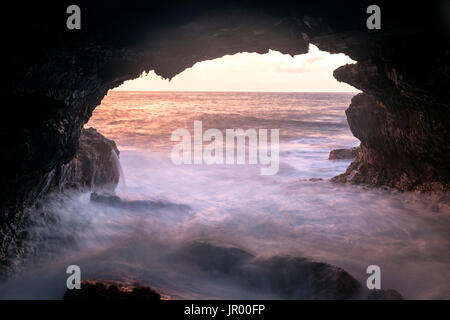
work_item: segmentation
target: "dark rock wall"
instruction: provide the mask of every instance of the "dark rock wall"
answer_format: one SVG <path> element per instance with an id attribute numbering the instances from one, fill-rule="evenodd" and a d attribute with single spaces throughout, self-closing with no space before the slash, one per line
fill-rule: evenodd
<path id="1" fill-rule="evenodd" d="M 78 150 L 74 158 L 67 163 L 57 166 L 47 174 L 44 182 L 39 186 L 42 199 L 22 212 L 23 219 L 15 225 L 16 231 L 14 244 L 8 247 L 4 259 L 0 259 L 0 282 L 19 271 L 27 259 L 34 259 L 37 263 L 42 256 L 48 258 L 60 249 L 61 244 L 72 246 L 72 234 L 68 235 L 60 232 L 61 225 L 59 217 L 55 215 L 52 209 L 48 209 L 45 204 L 48 200 L 63 199 L 73 192 L 80 192 L 93 191 L 98 197 L 113 198 L 114 191 L 120 179 L 119 151 L 114 141 L 107 139 L 93 128 L 88 128 L 81 131 Z M 47 228 L 51 239 L 32 230 L 40 230 L 39 226 Z M 44 247 L 40 247 L 40 242 L 45 243 Z"/>
<path id="2" fill-rule="evenodd" d="M 346 114 L 351 131 L 361 142 L 361 150 L 356 160 L 343 175 L 336 177 L 335 181 L 347 181 L 375 186 L 387 186 L 402 190 L 435 191 L 444 191 L 449 189 L 450 175 L 450 120 L 449 116 L 450 100 L 450 52 L 448 47 L 433 48 L 434 44 L 439 47 L 442 43 L 431 44 L 429 50 L 420 54 L 405 52 L 403 47 L 397 53 L 392 52 L 391 60 L 398 59 L 398 67 L 383 59 L 360 61 L 356 64 L 341 67 L 334 72 L 335 78 L 350 84 L 364 92 L 354 96 Z M 408 65 L 401 59 L 410 60 Z"/>
<path id="3" fill-rule="evenodd" d="M 355 177 L 352 181 L 410 189 L 420 185 L 438 183 L 448 187 L 449 53 L 450 26 L 447 1 L 428 1 L 426 6 L 400 1 L 377 1 L 382 9 L 382 30 L 368 31 L 365 26 L 368 1 L 228 1 L 224 2 L 166 1 L 156 4 L 151 1 L 77 1 L 82 11 L 82 29 L 69 31 L 66 27 L 68 1 L 49 2 L 11 3 L 3 5 L 4 18 L 0 19 L 4 48 L 1 52 L 5 84 L 0 87 L 3 123 L 0 129 L 0 142 L 4 151 L 1 164 L 3 175 L 0 187 L 0 259 L 14 237 L 24 209 L 46 192 L 50 173 L 72 160 L 76 154 L 82 128 L 109 89 L 119 85 L 125 80 L 135 78 L 143 71 L 155 70 L 157 74 L 170 78 L 197 62 L 243 51 L 264 53 L 271 49 L 291 54 L 305 53 L 310 42 L 329 52 L 343 52 L 358 61 L 357 65 L 342 67 L 335 74 L 337 79 L 350 83 L 365 92 L 354 99 L 347 113 L 352 131 L 361 141 L 361 152 L 342 181 L 347 181 L 350 174 Z M 405 183 L 393 183 L 399 176 L 404 177 Z"/>
<path id="4" fill-rule="evenodd" d="M 38 186 L 40 192 L 37 197 L 45 196 L 47 197 L 59 196 L 61 192 L 69 191 L 92 191 L 111 196 L 114 192 L 120 178 L 120 174 L 119 151 L 114 141 L 107 139 L 93 128 L 81 129 L 78 150 L 74 158 L 67 163 L 58 165 L 49 172 Z M 16 215 L 21 219 L 24 215 L 23 221 L 18 220 L 14 225 L 17 235 L 17 241 L 15 246 L 10 246 L 5 260 L 0 259 L 0 279 L 14 271 L 14 261 L 18 259 L 24 258 L 29 254 L 27 245 L 24 245 L 30 235 L 27 231 L 28 228 L 36 223 L 32 214 L 45 216 L 48 215 L 45 210 L 41 210 L 42 204 L 38 201 L 36 206 L 28 208 L 24 208 L 20 215 Z M 37 218 L 38 223 L 47 223 L 53 227 L 57 227 L 54 218 Z"/>

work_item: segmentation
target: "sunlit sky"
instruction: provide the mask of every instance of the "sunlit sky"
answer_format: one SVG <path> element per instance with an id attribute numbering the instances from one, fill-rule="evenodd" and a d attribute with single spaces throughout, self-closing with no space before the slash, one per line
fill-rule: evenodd
<path id="1" fill-rule="evenodd" d="M 186 70 L 174 77 L 171 81 L 161 78 L 152 71 L 136 79 L 125 82 L 114 90 L 139 91 L 251 91 L 274 92 L 357 92 L 358 90 L 347 84 L 338 82 L 332 74 L 335 69 L 342 65 L 356 62 L 343 54 L 331 54 L 320 50 L 311 44 L 307 54 L 292 56 L 271 50 L 265 54 L 249 53 L 245 52 L 232 55 L 228 55 L 221 58 L 196 63 L 193 67 Z"/>

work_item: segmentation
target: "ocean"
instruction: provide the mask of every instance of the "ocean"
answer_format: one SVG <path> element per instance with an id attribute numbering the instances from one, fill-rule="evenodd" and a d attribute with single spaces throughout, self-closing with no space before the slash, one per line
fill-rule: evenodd
<path id="1" fill-rule="evenodd" d="M 366 270 L 369 265 L 377 265 L 381 268 L 382 289 L 393 288 L 410 299 L 450 298 L 450 213 L 447 207 L 440 207 L 424 195 L 330 183 L 329 179 L 345 171 L 351 160 L 327 160 L 330 149 L 355 147 L 360 143 L 350 132 L 344 113 L 354 93 L 260 93 L 238 92 L 138 92 L 110 91 L 85 127 L 93 127 L 118 145 L 123 174 L 116 191 L 122 199 L 152 201 L 166 205 L 147 210 L 116 208 L 89 201 L 89 193 L 69 193 L 42 204 L 57 217 L 57 229 L 38 219 L 31 233 L 35 235 L 27 244 L 36 257 L 22 262 L 19 274 L 0 287 L 0 298 L 59 298 L 64 292 L 66 275 L 63 266 L 74 264 L 81 266 L 82 278 L 128 281 L 152 286 L 169 298 L 229 299 L 278 298 L 275 293 L 252 292 L 235 283 L 221 281 L 201 272 L 186 272 L 176 259 L 167 259 L 167 255 L 176 256 L 186 244 L 199 240 L 238 246 L 257 256 L 287 255 L 304 257 L 338 266 L 346 270 L 364 285 L 368 276 Z M 202 121 L 203 130 L 212 129 L 279 129 L 279 169 L 276 175 L 261 176 L 259 164 L 173 164 L 170 153 L 176 143 L 171 140 L 172 131 L 182 128 L 192 132 L 194 121 Z"/>

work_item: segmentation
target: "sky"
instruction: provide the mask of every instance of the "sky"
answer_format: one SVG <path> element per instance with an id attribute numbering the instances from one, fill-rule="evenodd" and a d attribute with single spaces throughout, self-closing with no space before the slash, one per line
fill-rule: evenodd
<path id="1" fill-rule="evenodd" d="M 292 56 L 271 50 L 267 54 L 250 53 L 244 52 L 198 63 L 174 77 L 171 81 L 162 78 L 152 71 L 147 74 L 142 74 L 139 78 L 125 82 L 114 90 L 133 91 L 242 91 L 273 92 L 359 92 L 355 88 L 347 84 L 338 82 L 332 74 L 335 69 L 342 65 L 356 62 L 343 54 L 332 54 L 318 49 L 315 45 L 310 45 L 308 54 Z"/>

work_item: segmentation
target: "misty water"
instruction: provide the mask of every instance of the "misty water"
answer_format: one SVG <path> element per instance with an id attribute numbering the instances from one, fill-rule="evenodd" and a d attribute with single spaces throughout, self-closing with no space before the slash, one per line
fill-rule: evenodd
<path id="1" fill-rule="evenodd" d="M 381 267 L 383 289 L 394 288 L 406 298 L 450 298 L 450 209 L 423 195 L 332 183 L 328 179 L 345 171 L 350 160 L 327 160 L 330 149 L 358 146 L 359 142 L 350 132 L 344 115 L 353 93 L 225 93 L 177 92 L 110 92 L 96 110 L 87 127 L 92 126 L 118 144 L 123 175 L 116 191 L 123 200 L 148 200 L 148 207 L 116 207 L 90 201 L 90 193 L 68 192 L 41 203 L 41 214 L 32 215 L 33 225 L 25 242 L 29 254 L 27 259 L 15 262 L 17 271 L 11 279 L 0 286 L 0 298 L 62 298 L 66 283 L 65 267 L 72 264 L 80 265 L 83 279 L 119 280 L 151 286 L 170 298 L 278 298 L 276 294 L 249 291 L 239 285 L 188 267 L 178 257 L 186 245 L 198 240 L 236 246 L 260 256 L 285 255 L 301 256 L 339 266 L 365 284 L 367 266 L 375 264 Z M 170 158 L 172 130 L 184 127 L 193 133 L 193 120 L 202 120 L 203 129 L 252 128 L 280 129 L 280 170 L 275 176 L 260 176 L 259 165 L 174 165 Z"/>

